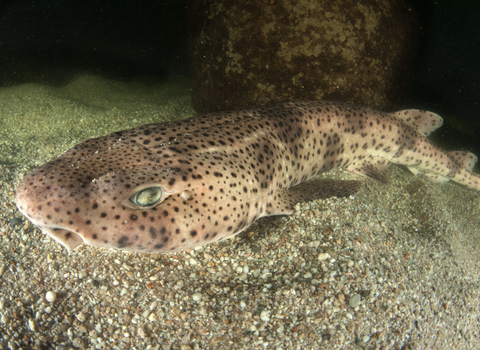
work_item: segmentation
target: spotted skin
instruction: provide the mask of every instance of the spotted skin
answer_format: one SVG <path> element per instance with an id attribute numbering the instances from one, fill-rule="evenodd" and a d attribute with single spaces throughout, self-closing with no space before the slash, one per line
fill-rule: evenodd
<path id="1" fill-rule="evenodd" d="M 21 212 L 46 233 L 71 250 L 82 244 L 133 251 L 165 253 L 189 249 L 230 237 L 242 231 L 260 217 L 271 215 L 292 214 L 297 202 L 332 196 L 348 196 L 360 188 L 360 181 L 305 181 L 313 176 L 337 167 L 386 183 L 388 166 L 392 163 L 404 164 L 415 173 L 435 182 L 444 182 L 449 179 L 476 190 L 480 189 L 479 176 L 471 172 L 476 159 L 474 155 L 464 152 L 445 152 L 433 145 L 425 136 L 442 124 L 442 118 L 427 111 L 408 110 L 390 114 L 350 105 L 319 101 L 286 103 L 255 109 L 211 114 L 170 123 L 147 125 L 82 142 L 61 156 L 26 175 L 17 188 L 16 201 Z M 140 207 L 129 199 L 135 194 L 150 187 L 160 187 L 163 193 L 159 202 L 149 207 Z"/>

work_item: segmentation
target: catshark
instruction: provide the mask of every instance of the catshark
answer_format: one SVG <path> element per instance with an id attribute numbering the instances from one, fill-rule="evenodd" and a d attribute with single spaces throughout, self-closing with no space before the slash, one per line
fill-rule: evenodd
<path id="1" fill-rule="evenodd" d="M 442 125 L 442 118 L 429 111 L 410 110 L 388 113 L 352 105 L 322 101 L 299 101 L 246 110 L 208 114 L 170 123 L 146 125 L 81 142 L 58 158 L 37 168 L 25 176 L 17 187 L 16 202 L 20 211 L 46 234 L 54 238 L 70 251 L 83 244 L 131 251 L 165 253 L 191 249 L 236 235 L 262 216 L 293 214 L 295 203 L 336 196 L 349 196 L 359 190 L 362 181 L 334 181 L 308 180 L 314 176 L 335 168 L 341 168 L 387 184 L 387 171 L 391 163 L 403 164 L 415 174 L 437 183 L 451 180 L 473 190 L 480 190 L 480 177 L 472 172 L 476 157 L 468 152 L 445 152 L 434 145 L 425 137 Z"/>

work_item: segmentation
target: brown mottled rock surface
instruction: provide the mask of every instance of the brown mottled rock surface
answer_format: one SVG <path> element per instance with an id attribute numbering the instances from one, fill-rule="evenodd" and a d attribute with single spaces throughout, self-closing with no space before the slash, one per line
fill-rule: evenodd
<path id="1" fill-rule="evenodd" d="M 345 101 L 380 108 L 393 108 L 399 101 L 406 86 L 417 48 L 419 28 L 416 15 L 404 1 L 380 0 L 295 1 L 285 0 L 256 1 L 242 0 L 192 0 L 189 7 L 189 43 L 191 52 L 193 83 L 193 105 L 197 112 L 206 112 L 245 108 L 289 100 L 306 99 L 324 99 Z"/>

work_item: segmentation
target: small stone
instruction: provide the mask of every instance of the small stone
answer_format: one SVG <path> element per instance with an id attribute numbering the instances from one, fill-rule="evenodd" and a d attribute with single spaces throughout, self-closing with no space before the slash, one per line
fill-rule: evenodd
<path id="1" fill-rule="evenodd" d="M 150 311 L 152 311 L 157 308 L 158 304 L 158 303 L 159 302 L 155 301 L 151 303 L 149 307 Z"/>
<path id="2" fill-rule="evenodd" d="M 48 291 L 45 296 L 45 298 L 48 302 L 52 303 L 55 302 L 57 296 L 55 292 L 49 291 Z"/>
<path id="3" fill-rule="evenodd" d="M 192 299 L 197 302 L 199 302 L 202 298 L 202 294 L 200 293 L 196 293 L 192 295 Z"/>
<path id="4" fill-rule="evenodd" d="M 79 321 L 83 323 L 84 321 L 85 323 L 86 318 L 84 314 L 85 313 L 80 312 L 80 313 L 76 315 L 76 317 L 78 320 Z"/>
<path id="5" fill-rule="evenodd" d="M 146 336 L 146 334 L 143 328 L 141 327 L 139 327 L 137 331 L 137 333 L 143 340 Z"/>
<path id="6" fill-rule="evenodd" d="M 270 311 L 266 310 L 263 310 L 260 315 L 261 320 L 265 322 L 271 321 L 270 320 L 270 315 L 269 317 Z"/>
<path id="7" fill-rule="evenodd" d="M 84 341 L 80 338 L 75 338 L 72 343 L 73 346 L 77 348 L 81 348 L 84 347 Z"/>
<path id="8" fill-rule="evenodd" d="M 318 260 L 323 261 L 331 257 L 330 256 L 328 253 L 320 253 L 318 257 Z"/>
<path id="9" fill-rule="evenodd" d="M 10 220 L 9 221 L 9 225 L 12 226 L 16 226 L 16 225 L 21 223 L 22 221 L 22 219 L 20 218 L 14 218 Z"/>
<path id="10" fill-rule="evenodd" d="M 34 332 L 36 331 L 36 327 L 35 322 L 33 319 L 29 319 L 28 322 L 28 326 L 30 330 Z"/>
<path id="11" fill-rule="evenodd" d="M 361 297 L 359 294 L 355 294 L 349 299 L 349 303 L 350 307 L 354 308 L 355 307 L 360 303 Z"/>

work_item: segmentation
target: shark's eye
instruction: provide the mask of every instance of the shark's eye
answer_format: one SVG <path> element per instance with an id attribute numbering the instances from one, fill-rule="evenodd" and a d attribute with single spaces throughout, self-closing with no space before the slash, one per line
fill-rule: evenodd
<path id="1" fill-rule="evenodd" d="M 136 193 L 129 198 L 130 201 L 139 206 L 144 207 L 149 207 L 154 205 L 159 202 L 162 197 L 162 189 L 159 187 L 151 187 L 142 190 Z"/>

